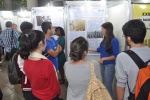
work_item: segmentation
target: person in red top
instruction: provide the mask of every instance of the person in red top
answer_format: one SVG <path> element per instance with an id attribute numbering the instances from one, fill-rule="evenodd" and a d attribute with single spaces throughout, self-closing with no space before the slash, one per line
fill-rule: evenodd
<path id="1" fill-rule="evenodd" d="M 61 92 L 60 86 L 58 81 L 57 76 L 55 69 L 55 68 L 50 60 L 48 60 L 44 55 L 43 57 L 42 53 L 45 49 L 46 46 L 44 34 L 40 31 L 36 30 L 34 30 L 22 35 L 20 41 L 20 57 L 25 60 L 24 63 L 24 70 L 30 82 L 33 95 L 35 96 L 34 100 L 63 100 L 58 96 L 62 93 Z"/>

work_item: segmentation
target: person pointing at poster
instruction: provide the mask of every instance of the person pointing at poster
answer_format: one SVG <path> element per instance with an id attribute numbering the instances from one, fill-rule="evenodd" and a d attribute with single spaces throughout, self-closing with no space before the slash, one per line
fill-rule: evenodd
<path id="1" fill-rule="evenodd" d="M 102 29 L 101 31 L 104 37 L 103 40 L 100 45 L 97 49 L 91 48 L 89 48 L 89 51 L 99 52 L 100 54 L 100 58 L 99 63 L 101 64 L 100 66 L 101 70 L 102 78 L 104 84 L 108 90 L 109 92 L 112 97 L 113 98 L 114 98 L 113 94 L 112 85 L 115 72 L 115 61 L 117 54 L 118 56 L 119 50 L 119 43 L 117 39 L 115 37 L 113 33 L 113 26 L 111 22 L 107 22 L 105 23 L 104 23 L 101 25 Z"/>

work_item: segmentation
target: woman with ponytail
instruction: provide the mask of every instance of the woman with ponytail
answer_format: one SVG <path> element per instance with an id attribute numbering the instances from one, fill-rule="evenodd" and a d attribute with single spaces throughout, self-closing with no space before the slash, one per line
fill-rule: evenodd
<path id="1" fill-rule="evenodd" d="M 44 34 L 41 31 L 35 30 L 31 31 L 30 31 L 27 33 L 22 34 L 20 38 L 20 51 L 19 51 L 21 58 L 25 60 L 24 62 L 24 66 L 23 68 L 30 82 L 33 95 L 34 95 L 34 98 L 27 100 L 61 100 L 59 97 L 61 91 L 59 83 L 57 79 L 56 72 L 53 65 L 51 61 L 46 58 L 46 57 L 42 55 L 42 53 L 45 49 L 46 46 Z"/>
<path id="2" fill-rule="evenodd" d="M 70 49 L 70 55 L 71 61 L 66 62 L 64 66 L 64 67 L 66 78 L 68 81 L 67 96 L 67 100 L 84 100 L 85 98 L 86 91 L 88 87 L 88 85 L 90 81 L 91 75 L 90 62 L 85 60 L 85 58 L 88 52 L 88 43 L 86 39 L 82 37 L 79 37 L 75 39 L 71 42 Z M 94 65 L 95 73 L 97 77 L 97 78 L 101 79 L 100 72 L 100 70 L 98 62 L 94 61 L 92 61 Z"/>

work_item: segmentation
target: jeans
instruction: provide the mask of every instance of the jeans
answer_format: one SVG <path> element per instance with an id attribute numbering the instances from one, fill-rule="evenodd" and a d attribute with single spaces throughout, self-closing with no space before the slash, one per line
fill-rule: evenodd
<path id="1" fill-rule="evenodd" d="M 101 70 L 102 80 L 107 89 L 110 94 L 112 98 L 114 98 L 113 93 L 113 89 L 112 88 L 113 82 L 115 71 L 115 65 L 113 64 L 108 64 L 106 65 L 100 65 Z"/>

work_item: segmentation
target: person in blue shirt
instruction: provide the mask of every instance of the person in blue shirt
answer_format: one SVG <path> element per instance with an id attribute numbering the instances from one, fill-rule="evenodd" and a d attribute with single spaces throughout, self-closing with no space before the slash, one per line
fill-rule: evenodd
<path id="1" fill-rule="evenodd" d="M 43 54 L 50 60 L 51 60 L 54 65 L 56 69 L 57 72 L 58 69 L 58 58 L 57 57 L 58 55 L 62 50 L 61 46 L 57 43 L 57 42 L 52 36 L 54 33 L 54 29 L 51 22 L 43 22 L 41 26 L 44 33 L 45 34 L 46 42 L 47 46 L 46 44 L 46 48 Z"/>
<path id="2" fill-rule="evenodd" d="M 103 40 L 100 45 L 97 49 L 91 48 L 89 48 L 90 51 L 99 52 L 100 54 L 100 58 L 99 62 L 101 65 L 101 69 L 102 79 L 104 84 L 108 90 L 110 94 L 112 97 L 113 98 L 114 98 L 113 94 L 112 85 L 115 72 L 115 61 L 117 54 L 118 56 L 119 50 L 119 43 L 117 39 L 117 37 L 116 39 L 113 33 L 113 26 L 111 22 L 107 22 L 105 23 L 104 23 L 101 25 L 102 29 L 103 30 L 101 30 L 104 37 Z"/>

